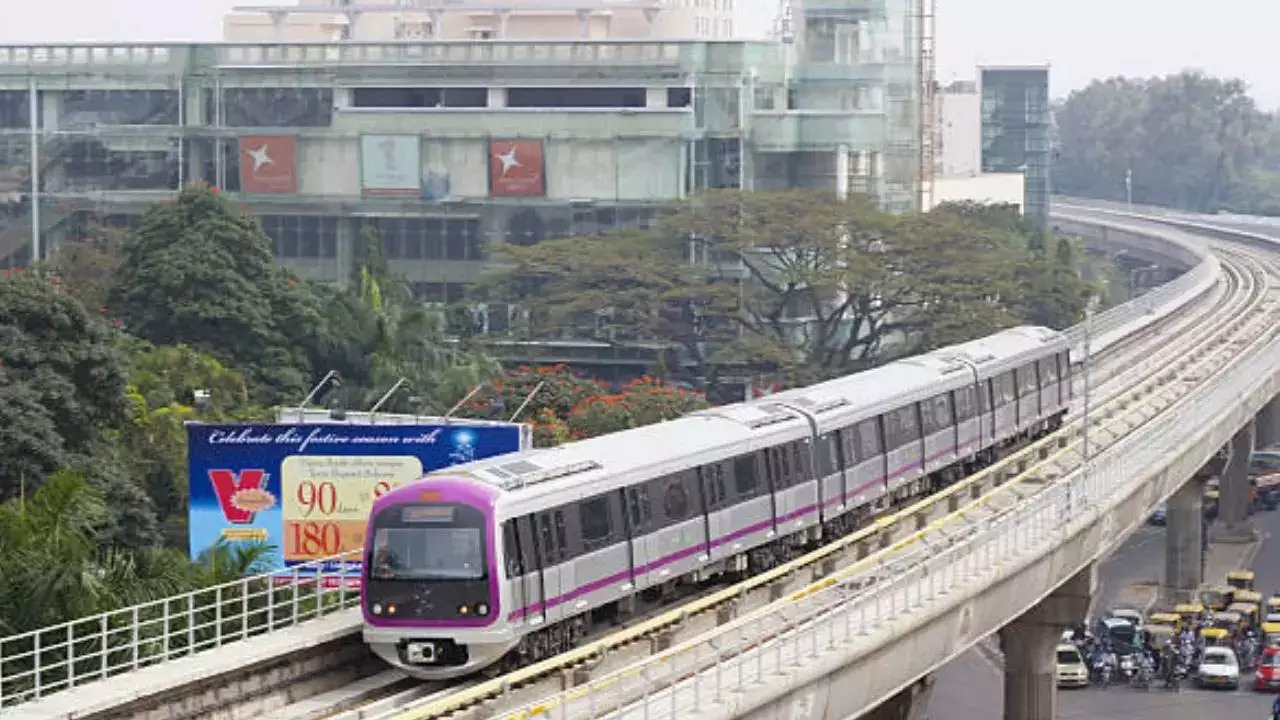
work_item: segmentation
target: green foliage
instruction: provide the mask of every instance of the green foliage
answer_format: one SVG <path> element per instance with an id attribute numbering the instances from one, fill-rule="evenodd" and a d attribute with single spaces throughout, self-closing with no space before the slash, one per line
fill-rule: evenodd
<path id="1" fill-rule="evenodd" d="M 829 195 L 810 191 L 746 193 L 731 191 L 700 195 L 664 221 L 655 232 L 623 231 L 600 237 L 545 241 L 533 246 L 507 246 L 497 250 L 503 266 L 485 281 L 484 296 L 525 309 L 530 319 L 522 330 L 529 339 L 556 340 L 570 337 L 676 346 L 693 375 L 713 383 L 719 374 L 760 371 L 787 385 L 803 384 L 862 369 L 892 357 L 980 336 L 1020 322 L 1042 322 L 1065 328 L 1084 306 L 1075 300 L 1084 290 L 1074 266 L 1053 267 L 1055 242 L 1023 220 L 1015 208 L 971 204 L 945 207 L 924 216 L 891 217 L 859 197 L 844 203 Z"/>
<path id="2" fill-rule="evenodd" d="M 143 215 L 136 231 L 128 241 L 110 293 L 112 305 L 132 334 L 159 345 L 187 344 L 213 356 L 244 373 L 257 398 L 266 403 L 303 394 L 312 374 L 310 349 L 321 346 L 324 324 L 318 301 L 307 286 L 274 262 L 270 242 L 253 220 L 205 185 L 190 185 L 172 203 L 160 203 Z"/>
<path id="3" fill-rule="evenodd" d="M 0 501 L 15 496 L 24 483 L 34 490 L 49 473 L 89 454 L 104 429 L 118 424 L 125 416 L 124 390 L 126 379 L 122 358 L 113 345 L 114 331 L 99 317 L 92 316 L 55 278 L 43 272 L 25 271 L 0 279 L 0 408 Z"/>
<path id="4" fill-rule="evenodd" d="M 1133 202 L 1183 208 L 1212 213 L 1237 198 L 1248 196 L 1251 170 L 1262 162 L 1274 142 L 1272 120 L 1258 110 L 1242 81 L 1213 78 L 1197 72 L 1147 79 L 1115 78 L 1097 81 L 1069 96 L 1056 113 L 1061 145 L 1054 171 L 1056 188 L 1067 194 L 1125 201 L 1125 174 L 1131 170 Z"/>

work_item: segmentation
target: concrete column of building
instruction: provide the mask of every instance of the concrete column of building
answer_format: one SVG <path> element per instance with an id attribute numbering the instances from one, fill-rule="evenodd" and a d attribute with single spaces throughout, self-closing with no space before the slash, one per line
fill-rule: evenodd
<path id="1" fill-rule="evenodd" d="M 1167 603 L 1191 602 L 1202 581 L 1203 525 L 1203 486 L 1199 479 L 1193 478 L 1177 490 L 1166 503 L 1166 564 L 1162 594 Z"/>
<path id="2" fill-rule="evenodd" d="M 843 200 L 847 198 L 849 191 L 850 159 L 850 146 L 842 144 L 837 146 L 835 160 L 836 188 L 836 192 L 839 199 Z"/>
<path id="3" fill-rule="evenodd" d="M 1215 528 L 1214 539 L 1221 542 L 1250 542 L 1256 538 L 1256 532 L 1249 518 L 1249 511 L 1251 500 L 1251 488 L 1248 472 L 1253 446 L 1255 428 L 1252 420 L 1239 430 L 1231 440 L 1229 459 L 1220 479 L 1218 505 L 1220 522 Z"/>
<path id="4" fill-rule="evenodd" d="M 497 108 L 506 107 L 507 103 L 507 87 L 496 87 L 492 86 L 488 88 L 487 99 L 487 106 Z"/>
<path id="5" fill-rule="evenodd" d="M 927 720 L 926 713 L 928 709 L 931 692 L 934 682 L 933 676 L 929 675 L 914 683 L 864 716 L 864 720 Z"/>
<path id="6" fill-rule="evenodd" d="M 1255 421 L 1255 447 L 1261 449 L 1271 448 L 1280 444 L 1280 396 L 1271 399 L 1257 414 Z"/>
<path id="7" fill-rule="evenodd" d="M 1091 564 L 1027 612 L 1000 630 L 999 635 L 1005 663 L 1004 680 L 1004 706 L 1003 717 L 1007 720 L 1055 720 L 1057 707 L 1056 661 L 1054 649 L 1065 629 L 1083 620 L 1088 611 L 1096 585 L 1096 567 Z"/>

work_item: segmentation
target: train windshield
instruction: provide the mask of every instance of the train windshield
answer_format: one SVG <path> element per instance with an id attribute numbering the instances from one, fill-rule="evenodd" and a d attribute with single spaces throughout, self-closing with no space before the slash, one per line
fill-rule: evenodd
<path id="1" fill-rule="evenodd" d="M 484 536 L 480 522 L 470 523 L 466 509 L 453 506 L 424 505 L 392 508 L 380 513 L 375 525 L 370 574 L 373 579 L 386 580 L 480 580 L 486 576 Z"/>

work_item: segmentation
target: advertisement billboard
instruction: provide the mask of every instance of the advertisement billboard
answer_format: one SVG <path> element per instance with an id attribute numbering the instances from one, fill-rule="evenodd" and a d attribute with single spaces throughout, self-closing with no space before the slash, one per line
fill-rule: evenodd
<path id="1" fill-rule="evenodd" d="M 241 191 L 247 193 L 280 194 L 292 194 L 298 191 L 296 164 L 296 138 L 292 136 L 244 136 L 239 139 L 239 174 Z"/>
<path id="2" fill-rule="evenodd" d="M 470 461 L 517 451 L 527 446 L 528 432 L 519 424 L 417 424 L 355 425 L 327 424 L 187 424 L 189 463 L 189 539 L 192 558 L 219 541 L 265 541 L 277 547 L 276 569 L 360 549 L 373 499 L 428 472 Z"/>
<path id="3" fill-rule="evenodd" d="M 490 140 L 489 148 L 490 195 L 496 197 L 544 196 L 546 191 L 545 182 L 544 154 L 542 140 Z"/>
<path id="4" fill-rule="evenodd" d="M 421 161 L 421 141 L 418 135 L 363 135 L 361 139 L 360 153 L 362 194 L 366 196 L 389 196 L 416 197 L 422 192 Z"/>

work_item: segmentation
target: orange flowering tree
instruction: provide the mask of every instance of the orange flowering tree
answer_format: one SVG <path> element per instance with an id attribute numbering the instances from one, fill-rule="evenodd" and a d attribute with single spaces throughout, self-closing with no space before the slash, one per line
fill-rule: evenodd
<path id="1" fill-rule="evenodd" d="M 517 420 L 533 424 L 535 446 L 546 447 L 666 420 L 709 406 L 704 396 L 648 376 L 633 380 L 615 391 L 608 384 L 586 378 L 563 365 L 548 366 L 521 366 L 506 371 L 486 385 L 465 403 L 460 414 L 468 417 L 507 421 L 540 383 L 542 387 L 532 398 Z"/>
<path id="2" fill-rule="evenodd" d="M 673 419 L 693 411 L 710 406 L 702 394 L 675 386 L 653 377 L 645 376 L 625 384 L 617 393 L 602 394 L 585 399 L 572 409 L 567 419 L 571 435 L 576 439 L 587 438 Z"/>

